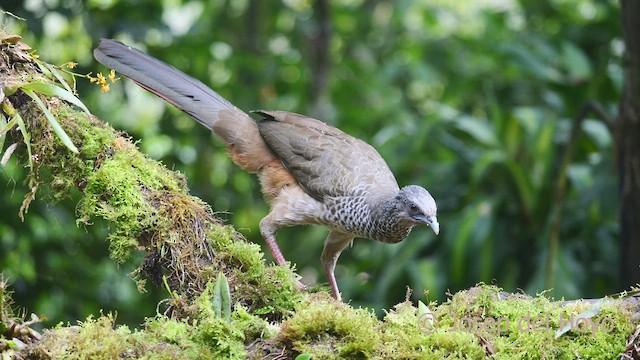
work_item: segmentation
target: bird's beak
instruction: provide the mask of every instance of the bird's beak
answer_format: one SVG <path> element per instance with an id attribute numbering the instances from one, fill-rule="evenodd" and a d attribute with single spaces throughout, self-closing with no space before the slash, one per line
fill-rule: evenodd
<path id="1" fill-rule="evenodd" d="M 436 216 L 422 216 L 421 215 L 420 220 L 432 228 L 433 232 L 437 235 L 439 234 L 439 224 L 437 220 Z"/>
<path id="2" fill-rule="evenodd" d="M 430 216 L 432 217 L 428 217 L 429 221 L 429 225 L 432 229 L 436 236 L 437 235 L 439 234 L 439 224 L 436 217 L 434 216 Z"/>

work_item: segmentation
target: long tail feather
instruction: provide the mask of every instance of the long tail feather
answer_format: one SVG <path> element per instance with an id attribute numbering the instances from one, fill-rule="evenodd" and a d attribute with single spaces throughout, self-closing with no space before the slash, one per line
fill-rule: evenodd
<path id="1" fill-rule="evenodd" d="M 107 39 L 102 39 L 99 46 L 94 51 L 95 58 L 100 62 L 134 81 L 144 88 L 189 114 L 206 127 L 211 129 L 218 118 L 219 110 L 235 108 L 232 104 L 200 81 L 165 63 L 145 53 L 115 40 Z"/>
<path id="2" fill-rule="evenodd" d="M 260 135 L 257 124 L 244 112 L 237 108 L 210 88 L 200 81 L 165 63 L 145 53 L 114 40 L 108 39 L 102 39 L 100 45 L 94 51 L 94 56 L 98 61 L 131 79 L 144 88 L 189 114 L 200 123 L 215 133 L 227 143 L 232 160 L 249 172 L 257 172 L 276 159 L 274 154 Z"/>

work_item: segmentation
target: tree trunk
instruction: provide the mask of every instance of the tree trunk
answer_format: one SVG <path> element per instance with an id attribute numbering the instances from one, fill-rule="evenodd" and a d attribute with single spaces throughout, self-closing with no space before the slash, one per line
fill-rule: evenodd
<path id="1" fill-rule="evenodd" d="M 331 14 L 331 6 L 328 0 L 317 0 L 314 4 L 314 13 L 315 29 L 309 37 L 310 63 L 310 68 L 313 78 L 310 91 L 310 109 L 311 115 L 320 119 L 327 121 L 331 121 L 330 115 L 327 107 L 328 103 L 326 90 L 328 85 L 329 75 L 331 67 L 330 44 L 330 40 L 333 30 Z"/>
<path id="2" fill-rule="evenodd" d="M 619 106 L 619 112 L 617 140 L 619 155 L 618 161 L 620 181 L 621 269 L 621 288 L 626 289 L 640 282 L 640 1 L 634 0 L 621 0 L 621 16 L 625 48 L 624 63 L 624 85 L 622 97 Z"/>

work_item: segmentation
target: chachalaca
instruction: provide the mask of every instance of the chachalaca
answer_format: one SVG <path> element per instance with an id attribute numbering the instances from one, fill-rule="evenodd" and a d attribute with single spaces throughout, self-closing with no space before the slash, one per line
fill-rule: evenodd
<path id="1" fill-rule="evenodd" d="M 325 123 L 303 115 L 282 111 L 254 111 L 263 118 L 257 122 L 198 80 L 163 62 L 115 40 L 103 39 L 94 52 L 95 58 L 104 65 L 131 79 L 141 86 L 182 110 L 223 139 L 234 162 L 249 172 L 258 174 L 263 195 L 271 207 L 270 213 L 259 222 L 260 230 L 278 265 L 285 266 L 285 260 L 276 242 L 276 232 L 282 227 L 306 224 L 326 225 L 330 231 L 326 239 L 321 257 L 322 264 L 335 299 L 342 299 L 334 275 L 336 262 L 342 251 L 356 238 L 367 238 L 386 243 L 401 242 L 417 224 L 427 224 L 438 235 L 439 226 L 436 216 L 437 209 L 435 201 L 427 190 L 417 185 L 410 185 L 400 189 L 394 176 L 383 159 L 372 146 Z"/>

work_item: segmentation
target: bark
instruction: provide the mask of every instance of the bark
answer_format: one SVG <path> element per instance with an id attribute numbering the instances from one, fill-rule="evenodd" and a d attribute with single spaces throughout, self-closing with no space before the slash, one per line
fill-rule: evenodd
<path id="1" fill-rule="evenodd" d="M 326 93 L 331 65 L 330 49 L 329 48 L 332 31 L 331 10 L 330 3 L 326 0 L 317 0 L 314 5 L 315 31 L 311 35 L 309 40 L 310 60 L 310 67 L 313 78 L 310 91 L 311 105 L 311 111 L 312 115 L 325 120 L 329 115 L 326 110 L 327 97 Z"/>
<path id="2" fill-rule="evenodd" d="M 618 156 L 620 195 L 621 258 L 620 277 L 622 290 L 640 282 L 640 156 L 640 1 L 632 0 L 621 0 L 621 17 L 625 47 L 624 64 L 624 85 L 622 97 L 619 106 L 619 116 L 617 130 Z"/>

